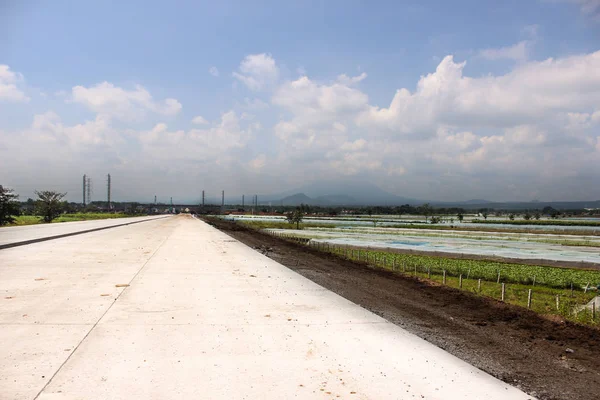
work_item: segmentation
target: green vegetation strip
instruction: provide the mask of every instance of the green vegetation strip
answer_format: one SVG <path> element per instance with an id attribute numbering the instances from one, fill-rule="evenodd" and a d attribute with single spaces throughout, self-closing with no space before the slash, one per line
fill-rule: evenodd
<path id="1" fill-rule="evenodd" d="M 52 223 L 61 222 L 65 222 L 84 221 L 91 220 L 110 219 L 131 217 L 140 216 L 144 216 L 139 214 L 134 215 L 122 213 L 73 213 L 71 214 L 64 214 L 52 221 Z M 42 218 L 37 216 L 22 215 L 15 218 L 15 222 L 9 226 L 31 225 L 43 223 Z"/>

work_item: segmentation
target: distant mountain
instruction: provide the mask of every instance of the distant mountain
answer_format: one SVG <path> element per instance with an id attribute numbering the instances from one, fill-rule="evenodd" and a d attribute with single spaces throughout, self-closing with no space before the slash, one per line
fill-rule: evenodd
<path id="1" fill-rule="evenodd" d="M 302 204 L 314 205 L 316 204 L 314 200 L 307 196 L 303 193 L 298 193 L 293 195 L 285 197 L 275 202 L 278 204 L 288 206 L 294 206 Z"/>
<path id="2" fill-rule="evenodd" d="M 481 199 L 471 199 L 473 200 L 464 201 L 463 204 L 468 204 L 466 205 L 475 204 L 479 205 L 484 204 L 488 204 L 493 202 L 487 200 Z"/>
<path id="3" fill-rule="evenodd" d="M 324 205 L 389 205 L 412 204 L 422 204 L 422 201 L 394 195 L 383 190 L 371 183 L 363 181 L 335 180 L 337 181 L 321 181 L 308 184 L 296 190 L 297 193 L 303 193 L 311 198 L 324 203 Z"/>
<path id="4" fill-rule="evenodd" d="M 346 195 L 326 195 L 324 196 L 320 196 L 314 199 L 314 201 L 320 204 L 343 205 L 349 205 L 356 204 L 356 199 L 350 196 Z"/>

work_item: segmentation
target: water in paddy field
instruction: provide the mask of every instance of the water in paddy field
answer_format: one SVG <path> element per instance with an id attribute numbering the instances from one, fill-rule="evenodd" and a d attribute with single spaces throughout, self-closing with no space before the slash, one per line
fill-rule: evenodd
<path id="1" fill-rule="evenodd" d="M 405 227 L 410 228 L 410 225 L 415 224 L 422 225 L 427 223 L 422 219 L 418 219 L 411 217 L 403 218 L 400 220 L 386 216 L 381 217 L 325 217 L 319 218 L 305 217 L 304 221 L 314 223 L 335 225 L 349 229 L 353 227 L 374 226 L 373 221 L 377 221 L 377 226 Z M 446 226 L 476 228 L 484 229 L 487 228 L 493 228 L 499 230 L 530 230 L 534 231 L 539 230 L 557 231 L 574 230 L 586 232 L 600 233 L 600 227 L 586 226 L 532 225 L 520 225 L 498 224 L 491 223 L 487 224 L 480 224 L 468 222 L 458 223 L 460 222 L 449 223 L 445 222 L 436 225 L 439 226 Z M 286 222 L 285 216 L 273 216 L 229 215 L 224 217 L 226 220 L 277 222 Z"/>
<path id="2" fill-rule="evenodd" d="M 524 259 L 540 259 L 558 261 L 600 263 L 600 247 L 587 246 L 570 246 L 561 244 L 561 240 L 572 239 L 579 239 L 587 241 L 591 244 L 600 245 L 600 237 L 564 235 L 517 234 L 476 232 L 420 230 L 407 230 L 396 228 L 368 228 L 360 227 L 352 230 L 333 228 L 307 228 L 299 231 L 292 229 L 269 229 L 269 231 L 306 238 L 319 242 L 324 242 L 333 244 L 377 248 L 385 248 L 460 254 L 502 257 Z M 548 243 L 544 241 L 558 241 L 558 243 Z"/>
<path id="3" fill-rule="evenodd" d="M 398 240 L 393 241 L 387 242 L 388 244 L 393 245 L 400 245 L 417 246 L 421 246 L 426 245 L 429 243 L 428 242 L 408 241 Z"/>

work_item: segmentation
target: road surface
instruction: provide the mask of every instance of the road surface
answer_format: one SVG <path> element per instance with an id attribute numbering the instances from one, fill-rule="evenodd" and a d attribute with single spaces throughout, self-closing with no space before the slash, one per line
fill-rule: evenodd
<path id="1" fill-rule="evenodd" d="M 79 232 L 110 227 L 115 226 L 129 224 L 160 218 L 165 218 L 165 216 L 145 216 L 141 217 L 119 218 L 98 220 L 69 222 L 46 224 L 19 226 L 8 226 L 0 228 L 0 247 L 31 241 L 65 235 L 73 234 Z"/>
<path id="2" fill-rule="evenodd" d="M 529 399 L 529 396 L 301 276 L 204 223 L 185 215 L 0 250 L 0 274 L 2 281 L 0 304 L 0 399 L 6 399 L 278 399 L 409 399 Z"/>

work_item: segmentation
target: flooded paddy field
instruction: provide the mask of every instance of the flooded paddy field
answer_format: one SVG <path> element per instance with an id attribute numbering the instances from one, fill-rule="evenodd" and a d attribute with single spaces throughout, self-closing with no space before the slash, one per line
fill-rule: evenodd
<path id="1" fill-rule="evenodd" d="M 269 232 L 295 236 L 319 242 L 360 247 L 395 249 L 461 255 L 473 255 L 516 259 L 547 260 L 557 262 L 600 264 L 600 236 L 595 236 L 593 231 L 598 231 L 598 227 L 574 226 L 531 225 L 534 233 L 516 233 L 504 231 L 515 227 L 499 224 L 496 232 L 487 232 L 491 224 L 482 225 L 471 223 L 454 224 L 460 227 L 471 226 L 483 229 L 466 231 L 458 229 L 454 230 L 449 224 L 445 230 L 434 229 L 438 226 L 411 228 L 410 224 L 395 222 L 391 219 L 380 217 L 377 223 L 360 218 L 304 218 L 305 227 L 301 230 L 291 229 L 267 228 Z M 285 222 L 285 217 L 244 216 L 226 217 L 241 222 L 250 221 Z M 581 234 L 562 234 L 560 228 L 581 231 Z M 550 230 L 557 233 L 535 233 L 535 229 Z M 314 223 L 320 227 L 310 227 Z"/>

